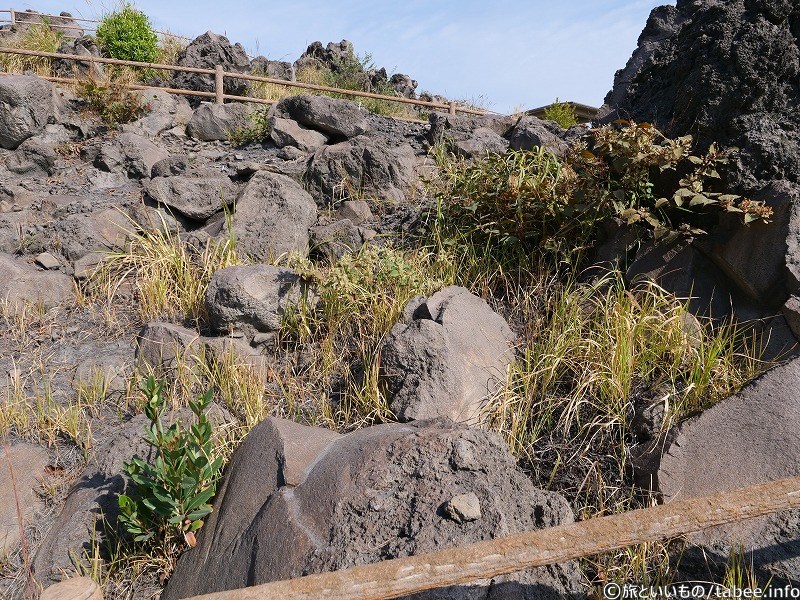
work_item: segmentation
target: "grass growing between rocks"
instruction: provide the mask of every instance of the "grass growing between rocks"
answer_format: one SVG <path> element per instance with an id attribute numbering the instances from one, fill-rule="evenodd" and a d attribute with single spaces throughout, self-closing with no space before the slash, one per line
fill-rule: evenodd
<path id="1" fill-rule="evenodd" d="M 89 297 L 96 299 L 103 298 L 107 305 L 112 305 L 121 291 L 132 290 L 134 294 L 138 313 L 143 321 L 173 318 L 198 323 L 204 319 L 204 295 L 212 275 L 218 270 L 227 266 L 243 264 L 244 260 L 236 252 L 232 237 L 220 242 L 211 239 L 199 248 L 185 243 L 162 222 L 161 228 L 145 230 L 138 227 L 127 232 L 129 240 L 125 249 L 108 255 L 99 270 L 94 274 L 85 290 Z"/>
<path id="2" fill-rule="evenodd" d="M 57 52 L 63 37 L 62 33 L 53 29 L 48 24 L 36 24 L 22 28 L 16 33 L 3 36 L 0 40 L 3 46 L 23 50 L 53 53 Z M 0 70 L 9 73 L 23 73 L 30 71 L 41 77 L 52 76 L 52 60 L 49 58 L 0 53 Z"/>

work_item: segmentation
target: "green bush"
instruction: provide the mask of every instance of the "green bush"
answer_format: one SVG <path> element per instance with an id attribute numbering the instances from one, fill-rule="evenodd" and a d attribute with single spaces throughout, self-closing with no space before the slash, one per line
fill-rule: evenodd
<path id="1" fill-rule="evenodd" d="M 576 112 L 574 105 L 568 102 L 560 102 L 557 97 L 555 102 L 546 108 L 544 112 L 543 119 L 555 122 L 564 129 L 568 129 L 578 124 Z"/>
<path id="2" fill-rule="evenodd" d="M 142 543 L 168 556 L 184 544 L 194 546 L 194 534 L 203 524 L 203 520 L 212 510 L 209 500 L 214 496 L 223 461 L 222 456 L 217 455 L 212 438 L 212 428 L 205 411 L 213 397 L 209 391 L 188 404 L 198 421 L 187 430 L 177 422 L 165 429 L 161 420 L 166 404 L 163 393 L 163 384 L 149 377 L 142 390 L 146 397 L 145 414 L 152 421 L 146 433 L 146 440 L 155 450 L 155 459 L 152 465 L 137 456 L 125 464 L 125 471 L 133 483 L 133 493 L 119 495 L 120 521 L 136 543 Z"/>
<path id="3" fill-rule="evenodd" d="M 137 119 L 149 110 L 149 104 L 143 103 L 141 97 L 126 86 L 135 81 L 135 73 L 131 70 L 123 67 L 118 69 L 108 68 L 102 77 L 91 77 L 79 81 L 75 88 L 77 96 L 85 101 L 88 109 L 98 115 L 108 127 L 113 128 Z"/>
<path id="4" fill-rule="evenodd" d="M 98 26 L 96 34 L 98 42 L 108 55 L 117 59 L 144 62 L 153 62 L 158 58 L 160 50 L 157 36 L 145 14 L 137 10 L 130 4 L 125 4 L 120 10 L 105 15 Z"/>

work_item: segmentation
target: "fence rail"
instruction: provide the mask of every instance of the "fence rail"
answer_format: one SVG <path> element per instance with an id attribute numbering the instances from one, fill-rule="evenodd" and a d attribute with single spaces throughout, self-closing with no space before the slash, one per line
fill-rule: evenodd
<path id="1" fill-rule="evenodd" d="M 90 25 L 85 27 L 79 24 L 84 23 L 96 24 L 101 22 L 100 20 L 50 14 L 36 11 L 21 11 L 12 9 L 0 9 L 0 14 L 10 14 L 8 19 L 0 18 L 0 25 L 7 24 L 14 26 L 18 24 L 26 25 L 39 24 L 39 21 L 25 20 L 23 17 L 29 16 L 42 17 L 49 19 L 70 19 L 75 22 L 77 26 L 84 30 L 96 30 L 96 26 Z M 154 30 L 157 34 L 182 40 L 191 41 L 191 38 L 163 31 Z M 62 29 L 75 29 L 75 26 L 65 25 L 57 25 L 52 23 L 48 23 L 48 27 Z"/>
<path id="2" fill-rule="evenodd" d="M 702 497 L 495 539 L 446 550 L 246 588 L 194 596 L 192 600 L 384 600 L 444 587 L 463 584 L 537 567 L 557 564 L 638 544 L 674 538 L 721 525 L 738 522 L 787 510 L 800 508 L 800 476 Z M 47 599 L 75 600 L 90 598 L 85 589 L 82 596 L 53 595 Z M 97 586 L 87 580 L 85 587 L 98 594 Z M 102 600 L 101 595 L 90 596 Z"/>
<path id="3" fill-rule="evenodd" d="M 128 85 L 131 89 L 159 89 L 173 93 L 179 93 L 184 95 L 214 98 L 216 103 L 221 104 L 227 99 L 270 104 L 275 102 L 246 96 L 235 96 L 224 93 L 224 78 L 270 83 L 287 87 L 331 93 L 359 98 L 367 98 L 412 105 L 441 110 L 448 110 L 452 115 L 458 112 L 475 115 L 483 115 L 487 112 L 460 106 L 453 102 L 447 104 L 353 90 L 344 89 L 235 72 L 224 71 L 220 65 L 213 69 L 181 66 L 114 59 L 94 56 L 44 52 L 5 47 L 0 47 L 0 53 L 4 53 L 46 58 L 67 60 L 77 62 L 106 64 L 212 75 L 215 77 L 215 92 L 203 92 L 191 90 L 183 90 L 179 92 L 170 88 L 150 86 Z M 58 80 L 48 77 L 49 80 Z"/>

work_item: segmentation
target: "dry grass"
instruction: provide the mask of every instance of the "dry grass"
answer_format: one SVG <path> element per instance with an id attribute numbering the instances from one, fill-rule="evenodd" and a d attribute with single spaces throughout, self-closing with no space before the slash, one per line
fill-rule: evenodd
<path id="1" fill-rule="evenodd" d="M 196 322 L 202 321 L 205 315 L 204 296 L 211 277 L 218 269 L 244 263 L 237 253 L 231 238 L 221 242 L 209 240 L 203 248 L 195 248 L 183 242 L 178 234 L 172 234 L 163 222 L 161 228 L 148 230 L 133 227 L 128 233 L 129 241 L 125 250 L 109 254 L 102 266 L 91 278 L 84 291 L 91 298 L 104 300 L 106 305 L 113 305 L 120 290 L 130 287 L 134 290 L 139 315 L 143 321 L 167 318 L 185 319 Z"/>
<path id="2" fill-rule="evenodd" d="M 24 50 L 55 53 L 58 49 L 62 39 L 62 33 L 52 29 L 46 24 L 27 26 L 14 34 L 0 38 L 3 46 Z M 52 62 L 49 58 L 0 53 L 0 70 L 10 73 L 22 73 L 29 71 L 43 77 L 52 75 Z"/>

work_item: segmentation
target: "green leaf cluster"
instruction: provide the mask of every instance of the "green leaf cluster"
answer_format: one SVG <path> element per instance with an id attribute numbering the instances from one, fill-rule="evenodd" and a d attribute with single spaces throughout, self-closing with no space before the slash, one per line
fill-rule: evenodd
<path id="1" fill-rule="evenodd" d="M 112 58 L 142 62 L 154 63 L 159 55 L 158 37 L 152 27 L 148 17 L 130 4 L 124 4 L 120 10 L 105 15 L 98 26 L 96 36 L 101 47 Z"/>
<path id="2" fill-rule="evenodd" d="M 154 547 L 173 547 L 184 543 L 194 546 L 193 533 L 202 527 L 204 518 L 213 511 L 210 502 L 215 493 L 223 462 L 222 456 L 217 455 L 212 438 L 212 427 L 205 412 L 212 398 L 211 392 L 206 392 L 190 403 L 190 408 L 198 421 L 186 430 L 177 422 L 165 429 L 162 420 L 165 404 L 163 384 L 149 377 L 142 390 L 146 397 L 145 413 L 150 421 L 145 438 L 155 451 L 155 458 L 152 464 L 137 456 L 125 464 L 124 470 L 133 484 L 132 493 L 119 495 L 120 521 L 135 542 L 148 544 Z"/>
<path id="3" fill-rule="evenodd" d="M 568 129 L 578 124 L 577 114 L 574 105 L 568 102 L 560 102 L 557 97 L 555 102 L 544 109 L 543 119 L 552 121 L 556 123 L 564 129 Z"/>

